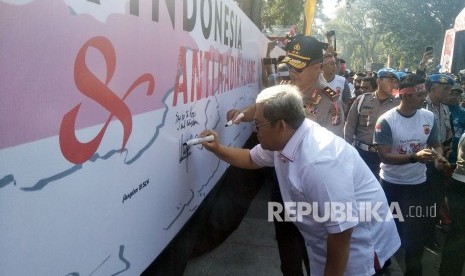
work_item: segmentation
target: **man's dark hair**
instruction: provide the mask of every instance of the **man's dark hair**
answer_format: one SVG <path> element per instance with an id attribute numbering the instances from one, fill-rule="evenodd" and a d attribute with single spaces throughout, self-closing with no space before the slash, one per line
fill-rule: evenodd
<path id="1" fill-rule="evenodd" d="M 354 74 L 360 77 L 366 77 L 366 74 L 362 72 L 358 71 L 360 72 L 357 72 Z"/>
<path id="2" fill-rule="evenodd" d="M 362 82 L 369 82 L 371 86 L 375 89 L 377 89 L 377 85 L 376 78 L 374 77 L 364 77 L 363 79 L 362 77 Z"/>
<path id="3" fill-rule="evenodd" d="M 398 89 L 400 90 L 404 88 L 413 87 L 417 85 L 425 82 L 425 80 L 423 77 L 416 74 L 410 73 L 399 83 L 399 85 Z M 406 95 L 402 94 L 399 94 L 400 99 L 402 100 Z"/>
<path id="4" fill-rule="evenodd" d="M 416 74 L 412 74 L 412 73 L 406 76 L 404 80 L 402 80 L 399 84 L 399 90 L 405 88 L 409 87 L 413 87 L 417 85 L 425 82 L 425 79 L 422 77 Z"/>

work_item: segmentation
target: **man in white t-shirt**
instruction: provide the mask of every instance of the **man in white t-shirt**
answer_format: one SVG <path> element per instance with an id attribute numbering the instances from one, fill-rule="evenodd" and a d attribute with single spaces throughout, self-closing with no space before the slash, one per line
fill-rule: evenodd
<path id="1" fill-rule="evenodd" d="M 283 208 L 288 215 L 293 217 L 306 242 L 310 263 L 311 275 L 373 275 L 376 268 L 380 268 L 399 248 L 400 240 L 390 213 L 386 198 L 377 180 L 363 161 L 356 150 L 342 139 L 311 120 L 307 119 L 301 94 L 295 86 L 287 85 L 280 85 L 264 89 L 257 97 L 254 119 L 255 127 L 260 144 L 250 150 L 219 145 L 217 133 L 211 130 L 204 130 L 199 136 L 214 135 L 214 141 L 202 143 L 204 147 L 235 167 L 254 169 L 267 166 L 275 167 L 284 204 Z M 307 209 L 303 212 L 299 208 L 302 204 L 311 205 L 311 210 Z"/>
<path id="2" fill-rule="evenodd" d="M 396 221 L 396 223 L 405 253 L 406 270 L 404 275 L 422 275 L 422 260 L 425 232 L 432 210 L 427 192 L 426 163 L 434 162 L 437 168 L 442 168 L 448 164 L 446 159 L 442 156 L 443 152 L 438 137 L 438 131 L 433 112 L 421 108 L 426 100 L 426 89 L 422 79 L 418 76 L 411 74 L 399 86 L 399 95 L 401 102 L 399 106 L 388 111 L 379 117 L 375 126 L 374 142 L 377 146 L 381 163 L 380 182 L 390 203 L 396 203 L 400 207 L 401 215 Z"/>
<path id="3" fill-rule="evenodd" d="M 350 88 L 346 79 L 343 77 L 336 74 L 337 70 L 337 66 L 336 59 L 332 54 L 326 54 L 323 60 L 322 67 L 323 76 L 327 82 L 329 87 L 338 93 L 339 96 L 345 107 L 347 105 L 351 97 Z"/>

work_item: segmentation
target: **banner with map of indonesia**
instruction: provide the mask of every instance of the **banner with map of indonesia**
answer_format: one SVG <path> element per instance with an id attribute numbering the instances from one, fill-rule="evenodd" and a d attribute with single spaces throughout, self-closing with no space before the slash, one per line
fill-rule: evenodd
<path id="1" fill-rule="evenodd" d="M 266 54 L 267 40 L 232 0 L 163 0 L 159 1 L 111 0 L 0 0 L 0 96 L 0 251 L 2 255 L 0 275 L 138 275 L 147 267 L 176 235 L 224 173 L 228 165 L 198 145 L 187 150 L 182 144 L 207 128 L 217 130 L 223 144 L 240 147 L 251 134 L 251 126 L 247 123 L 226 127 L 226 112 L 233 108 L 243 108 L 253 103 L 260 88 L 260 58 Z"/>

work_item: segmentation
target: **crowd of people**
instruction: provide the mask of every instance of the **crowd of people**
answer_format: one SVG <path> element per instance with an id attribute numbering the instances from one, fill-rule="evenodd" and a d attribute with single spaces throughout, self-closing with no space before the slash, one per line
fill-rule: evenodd
<path id="1" fill-rule="evenodd" d="M 251 150 L 222 146 L 215 130 L 205 130 L 201 135 L 215 135 L 215 141 L 202 143 L 206 148 L 225 161 L 237 167 L 252 169 L 270 166 L 275 168 L 274 186 L 271 201 L 283 203 L 284 212 L 292 212 L 284 203 L 288 202 L 331 203 L 350 203 L 352 210 L 343 218 L 320 220 L 309 215 L 292 222 L 275 219 L 275 228 L 283 275 L 304 275 L 302 263 L 310 275 L 381 275 L 390 262 L 390 258 L 401 246 L 405 253 L 404 275 L 422 275 L 422 258 L 424 250 L 443 251 L 439 275 L 460 275 L 465 261 L 465 122 L 465 109 L 461 107 L 465 83 L 465 78 L 449 74 L 425 74 L 425 63 L 431 58 L 432 52 L 424 52 L 417 71 L 412 73 L 383 68 L 375 72 L 367 71 L 350 73 L 340 66 L 342 61 L 330 46 L 312 37 L 298 35 L 288 42 L 285 55 L 263 65 L 263 82 L 267 87 L 257 97 L 256 104 L 240 110 L 234 109 L 227 112 L 227 119 L 236 122 L 253 122 L 260 144 Z M 379 213 L 393 216 L 394 220 L 368 220 L 362 216 L 361 203 L 380 204 Z M 442 249 L 435 235 L 436 226 L 447 229 L 446 240 Z M 412 209 L 421 210 L 422 214 L 412 215 Z M 269 43 L 267 58 L 275 43 Z"/>

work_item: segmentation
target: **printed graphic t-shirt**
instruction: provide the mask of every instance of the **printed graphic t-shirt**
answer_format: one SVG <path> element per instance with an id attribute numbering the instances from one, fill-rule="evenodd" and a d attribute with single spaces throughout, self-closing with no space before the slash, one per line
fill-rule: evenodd
<path id="1" fill-rule="evenodd" d="M 387 145 L 391 146 L 391 153 L 411 155 L 409 154 L 418 152 L 427 147 L 427 145 L 438 144 L 439 140 L 437 128 L 433 113 L 425 109 L 419 109 L 412 117 L 405 117 L 398 112 L 397 108 L 393 108 L 381 116 L 376 123 L 374 137 L 374 143 L 380 145 Z M 420 184 L 426 181 L 426 165 L 418 162 L 398 165 L 386 164 L 382 162 L 380 168 L 380 177 L 386 181 L 397 184 L 411 185 Z"/>

